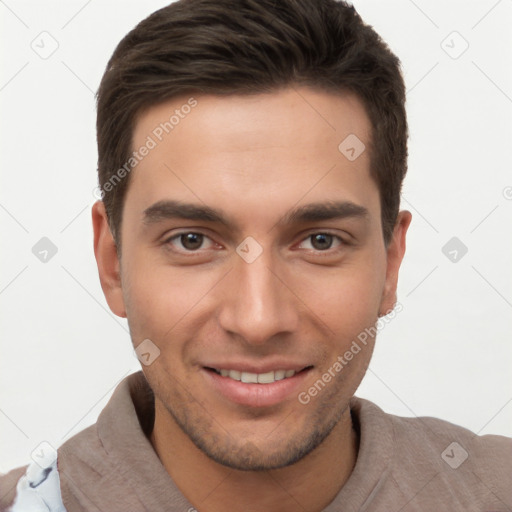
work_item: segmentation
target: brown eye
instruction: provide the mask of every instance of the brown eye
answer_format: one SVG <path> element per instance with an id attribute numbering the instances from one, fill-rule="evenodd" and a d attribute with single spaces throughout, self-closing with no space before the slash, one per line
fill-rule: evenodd
<path id="1" fill-rule="evenodd" d="M 180 241 L 183 247 L 188 250 L 195 250 L 201 247 L 204 238 L 202 234 L 196 233 L 187 233 L 180 235 Z"/>
<path id="2" fill-rule="evenodd" d="M 323 233 L 319 233 L 310 236 L 313 247 L 318 250 L 326 250 L 331 248 L 333 240 L 333 236 L 328 234 Z"/>
<path id="3" fill-rule="evenodd" d="M 185 253 L 199 252 L 200 249 L 211 249 L 215 245 L 209 237 L 199 232 L 189 232 L 183 231 L 165 240 L 165 244 L 170 247 L 173 251 Z"/>
<path id="4" fill-rule="evenodd" d="M 314 233 L 306 237 L 300 244 L 300 248 L 311 250 L 319 252 L 326 252 L 330 250 L 342 249 L 343 246 L 347 244 L 342 238 L 336 235 L 328 233 L 322 232 L 317 232 L 319 233 Z"/>

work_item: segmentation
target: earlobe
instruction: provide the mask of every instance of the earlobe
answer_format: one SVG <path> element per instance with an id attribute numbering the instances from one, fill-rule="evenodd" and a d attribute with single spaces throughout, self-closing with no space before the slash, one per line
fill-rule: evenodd
<path id="1" fill-rule="evenodd" d="M 120 273 L 120 263 L 115 242 L 109 227 L 104 204 L 101 200 L 95 203 L 92 208 L 92 218 L 94 234 L 94 251 L 97 263 L 101 286 L 107 302 L 113 313 L 121 317 L 126 317 L 126 313 L 122 289 Z"/>
<path id="2" fill-rule="evenodd" d="M 378 317 L 388 315 L 394 307 L 397 301 L 397 286 L 399 269 L 405 253 L 406 247 L 406 234 L 412 218 L 412 214 L 408 210 L 403 210 L 399 212 L 392 237 L 387 248 L 387 259 L 386 278 Z"/>

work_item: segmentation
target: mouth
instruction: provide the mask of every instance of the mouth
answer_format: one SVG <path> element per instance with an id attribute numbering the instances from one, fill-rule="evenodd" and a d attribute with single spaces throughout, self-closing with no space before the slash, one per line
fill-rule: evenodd
<path id="1" fill-rule="evenodd" d="M 270 384 L 285 379 L 290 378 L 299 373 L 312 367 L 306 367 L 301 370 L 287 370 L 283 369 L 273 370 L 263 373 L 257 373 L 228 369 L 224 369 L 210 368 L 206 367 L 206 369 L 212 371 L 221 376 L 245 383 L 250 384 L 250 383 L 257 384 Z"/>
<path id="2" fill-rule="evenodd" d="M 277 368 L 258 373 L 236 369 L 226 368 L 203 367 L 203 374 L 208 381 L 208 387 L 228 401 L 237 404 L 252 407 L 266 407 L 279 404 L 290 398 L 304 386 L 304 380 L 314 366 L 307 366 L 302 368 L 292 369 Z"/>

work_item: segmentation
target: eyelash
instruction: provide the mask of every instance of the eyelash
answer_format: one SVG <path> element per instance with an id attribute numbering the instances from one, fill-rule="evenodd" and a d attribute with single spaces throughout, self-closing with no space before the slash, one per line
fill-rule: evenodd
<path id="1" fill-rule="evenodd" d="M 350 245 L 350 243 L 336 234 L 326 231 L 317 231 L 309 234 L 301 240 L 301 243 L 311 238 L 315 235 L 319 235 L 319 234 L 331 236 L 339 241 L 339 247 L 331 248 L 325 250 L 311 249 L 305 249 L 308 251 L 312 251 L 321 256 L 323 255 L 327 255 L 331 256 L 346 246 Z M 205 238 L 210 239 L 215 244 L 208 235 L 203 233 L 189 230 L 190 231 L 183 231 L 173 235 L 162 242 L 169 247 L 174 239 L 180 239 L 181 236 L 188 234 L 201 235 Z M 186 254 L 190 257 L 200 253 L 203 249 L 189 250 L 185 249 L 181 250 L 169 249 L 182 254 Z"/>

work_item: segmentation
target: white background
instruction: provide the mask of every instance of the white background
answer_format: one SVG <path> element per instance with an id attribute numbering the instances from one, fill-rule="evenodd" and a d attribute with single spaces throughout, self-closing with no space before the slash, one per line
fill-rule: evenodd
<path id="1" fill-rule="evenodd" d="M 380 334 L 370 369 L 357 394 L 370 399 L 389 412 L 406 416 L 437 416 L 479 432 L 512 436 L 511 322 L 512 316 L 512 153 L 512 1 L 362 0 L 353 3 L 365 21 L 371 24 L 401 59 L 408 92 L 409 140 L 409 173 L 405 183 L 402 206 L 413 213 L 406 256 L 402 269 L 398 295 L 404 309 Z M 111 314 L 102 295 L 93 253 L 90 211 L 96 182 L 95 93 L 107 61 L 119 40 L 140 20 L 164 5 L 167 1 L 4 1 L 0 3 L 2 34 L 2 74 L 0 80 L 1 124 L 1 154 L 0 225 L 2 236 L 0 268 L 1 359 L 0 364 L 0 472 L 29 462 L 31 453 L 42 440 L 56 446 L 95 421 L 120 379 L 141 368 L 132 351 L 126 321 Z M 43 60 L 30 45 L 45 30 L 59 43 L 57 51 Z M 455 264 L 444 255 L 441 248 L 455 235 L 468 247 L 468 253 Z M 59 250 L 46 264 L 35 257 L 31 248 L 43 237 L 48 237 Z M 467 50 L 456 59 L 464 43 L 455 30 L 470 44 Z"/>

